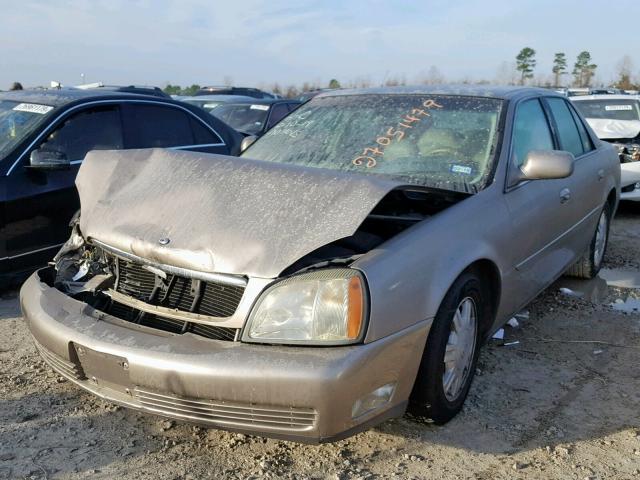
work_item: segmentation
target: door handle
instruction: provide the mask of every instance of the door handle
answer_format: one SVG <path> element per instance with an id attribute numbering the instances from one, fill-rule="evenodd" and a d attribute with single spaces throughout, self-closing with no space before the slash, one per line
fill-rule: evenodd
<path id="1" fill-rule="evenodd" d="M 565 203 L 569 201 L 571 198 L 571 194 L 570 189 L 566 188 L 565 188 L 560 191 L 560 197 L 561 203 Z"/>
<path id="2" fill-rule="evenodd" d="M 604 169 L 599 169 L 597 173 L 598 179 L 599 181 L 603 180 L 605 176 L 605 172 Z"/>

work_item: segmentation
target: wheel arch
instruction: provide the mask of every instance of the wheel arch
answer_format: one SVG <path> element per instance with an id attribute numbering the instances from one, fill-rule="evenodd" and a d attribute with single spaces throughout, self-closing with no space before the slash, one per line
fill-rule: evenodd
<path id="1" fill-rule="evenodd" d="M 468 271 L 476 273 L 480 277 L 485 288 L 485 293 L 489 301 L 486 310 L 482 316 L 482 323 L 480 326 L 480 333 L 482 337 L 486 336 L 490 331 L 495 322 L 495 317 L 497 313 L 500 302 L 502 289 L 502 280 L 500 272 L 497 266 L 492 260 L 486 259 L 480 259 L 475 261 L 466 268 L 463 273 Z"/>

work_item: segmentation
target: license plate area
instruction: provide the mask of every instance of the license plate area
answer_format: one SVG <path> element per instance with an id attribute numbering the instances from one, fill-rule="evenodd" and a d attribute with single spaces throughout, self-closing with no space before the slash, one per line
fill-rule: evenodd
<path id="1" fill-rule="evenodd" d="M 129 375 L 129 365 L 126 358 L 93 350 L 81 345 L 73 343 L 73 349 L 77 357 L 77 361 L 81 366 L 89 382 L 96 386 L 108 388 L 127 393 L 131 387 Z"/>

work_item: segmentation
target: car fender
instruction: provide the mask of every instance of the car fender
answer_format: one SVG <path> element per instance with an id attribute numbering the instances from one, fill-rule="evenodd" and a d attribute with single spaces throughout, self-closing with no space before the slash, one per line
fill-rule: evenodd
<path id="1" fill-rule="evenodd" d="M 374 341 L 411 326 L 421 321 L 433 319 L 445 295 L 457 277 L 472 264 L 480 260 L 488 260 L 496 266 L 502 281 L 508 268 L 504 256 L 499 253 L 507 248 L 504 231 L 509 228 L 509 217 L 504 203 L 488 197 L 485 202 L 479 193 L 414 226 L 376 248 L 354 263 L 353 267 L 362 271 L 367 280 L 370 296 L 369 324 L 365 342 Z"/>

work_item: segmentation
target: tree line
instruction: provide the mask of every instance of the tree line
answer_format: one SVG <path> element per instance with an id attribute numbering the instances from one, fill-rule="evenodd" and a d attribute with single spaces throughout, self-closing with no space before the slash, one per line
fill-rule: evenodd
<path id="1" fill-rule="evenodd" d="M 410 83 L 432 85 L 449 83 L 486 85 L 497 84 L 524 85 L 528 84 L 546 87 L 579 87 L 584 88 L 593 86 L 598 66 L 593 60 L 589 51 L 583 51 L 578 54 L 570 71 L 569 59 L 564 52 L 555 52 L 549 78 L 536 77 L 536 51 L 530 47 L 523 47 L 515 57 L 515 63 L 503 62 L 493 80 L 464 78 L 449 82 L 436 66 L 432 66 L 409 83 L 404 75 L 396 76 L 387 76 L 380 82 L 373 82 L 370 78 L 365 76 L 341 83 L 335 78 L 326 83 L 319 81 L 309 81 L 298 85 L 284 85 L 277 83 L 256 85 L 257 87 L 288 98 L 298 97 L 301 93 L 326 88 L 366 88 L 376 86 L 396 86 Z M 640 76 L 633 76 L 633 61 L 626 55 L 618 62 L 615 81 L 609 86 L 626 90 L 640 90 Z M 200 85 L 195 84 L 183 88 L 169 83 L 163 90 L 170 95 L 192 95 L 200 89 Z M 225 76 L 224 85 L 233 85 L 233 79 Z"/>
<path id="2" fill-rule="evenodd" d="M 590 52 L 585 50 L 577 55 L 571 74 L 574 78 L 568 83 L 563 81 L 563 77 L 569 74 L 567 55 L 563 52 L 558 52 L 554 54 L 551 71 L 554 78 L 553 87 L 571 86 L 580 88 L 591 87 L 597 66 L 593 61 Z M 533 78 L 536 65 L 536 51 L 529 47 L 524 47 L 516 57 L 516 69 L 520 74 L 519 84 L 523 85 Z M 632 90 L 640 88 L 640 81 L 632 81 L 632 62 L 630 57 L 626 54 L 618 64 L 616 81 L 611 86 L 626 90 Z"/>

